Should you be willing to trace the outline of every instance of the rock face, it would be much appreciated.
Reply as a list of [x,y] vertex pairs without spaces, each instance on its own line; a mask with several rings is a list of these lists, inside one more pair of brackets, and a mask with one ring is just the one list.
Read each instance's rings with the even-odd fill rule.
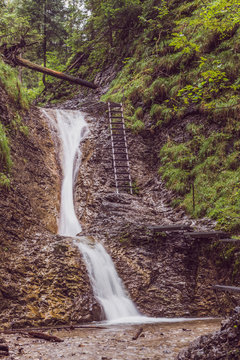
[[[46,324],[87,321],[100,318],[99,308],[94,299],[84,263],[79,252],[70,239],[65,239],[56,235],[59,210],[60,186],[61,178],[53,142],[46,122],[37,108],[32,108],[30,113],[25,114],[24,123],[29,127],[29,135],[27,136],[15,131],[11,132],[11,152],[14,163],[11,176],[12,180],[10,190],[1,188],[0,195],[0,311],[1,325],[8,327],[42,324]],[[9,108],[10,100],[4,91],[0,88],[1,120],[6,126],[14,115]]]
[[184,350],[177,356],[176,360],[200,360],[209,359],[213,360],[218,359],[239,359],[240,357],[239,340],[240,342],[240,308],[235,308],[235,314],[227,320],[224,320],[220,330],[212,334],[202,336],[193,342],[188,348],[189,349]]
[[1,280],[1,324],[10,327],[61,324],[73,322],[83,322],[92,320],[96,320],[100,318],[100,311],[97,312],[98,306],[94,300],[85,267],[78,250],[72,246],[72,239],[63,238],[45,233],[26,238],[25,241],[15,245],[17,253],[13,252],[7,259],[2,257],[2,263],[6,265],[1,270],[1,276],[5,276]]

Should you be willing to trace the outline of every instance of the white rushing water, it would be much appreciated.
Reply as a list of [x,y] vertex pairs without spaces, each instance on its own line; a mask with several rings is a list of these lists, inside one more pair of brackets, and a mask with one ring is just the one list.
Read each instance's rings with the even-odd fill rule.
[[81,161],[80,142],[84,140],[88,133],[88,127],[86,122],[82,113],[78,111],[72,111],[56,110],[56,116],[59,133],[62,145],[62,159],[61,157],[63,176],[61,194],[61,201],[59,227],[59,234],[67,236],[76,236],[81,230],[81,226],[77,218],[74,207],[73,195],[74,183],[76,179]]
[[[51,124],[57,126],[62,148],[61,155],[61,161],[63,176],[61,192],[61,203],[59,225],[59,234],[74,237],[81,231],[81,226],[77,218],[74,207],[74,197],[73,193],[74,185],[81,161],[80,143],[85,139],[88,133],[88,127],[83,114],[79,111],[50,110],[50,111],[45,110],[44,113],[51,120]],[[75,243],[83,255],[87,268],[94,293],[96,298],[103,308],[106,319],[112,321],[123,318],[136,317],[140,316],[134,304],[127,295],[121,280],[117,273],[111,258],[100,243],[92,245],[80,242],[80,238]],[[54,112],[54,121],[49,113]]]
[[82,243],[78,243],[79,248],[83,254],[87,267],[94,293],[96,298],[103,308],[107,320],[114,320],[122,318],[127,318],[140,315],[131,299],[127,295],[121,280],[116,271],[115,267],[111,258],[102,245],[98,243],[92,248],[87,245]]

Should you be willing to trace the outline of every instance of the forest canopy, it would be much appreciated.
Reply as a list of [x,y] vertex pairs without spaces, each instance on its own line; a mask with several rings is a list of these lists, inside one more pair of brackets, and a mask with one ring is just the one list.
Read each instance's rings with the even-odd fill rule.
[[[140,36],[146,48],[152,47],[152,52],[159,56],[163,40],[183,53],[201,53],[201,38],[194,38],[196,29],[200,28],[203,33],[211,33],[220,38],[226,37],[239,26],[239,0],[231,0],[203,1],[198,0],[187,2],[179,2],[172,0],[102,0],[68,0],[1,0],[0,15],[0,47],[4,44],[11,45],[18,43],[23,39],[27,44],[23,50],[29,60],[60,71],[64,70],[80,57],[79,65],[83,65],[80,73],[85,74],[84,66],[87,60],[87,72],[94,75],[111,61],[120,61],[132,55],[132,49],[137,40]],[[33,89],[43,85],[37,75],[25,70],[23,80],[25,86]],[[45,84],[45,76],[42,80]]]

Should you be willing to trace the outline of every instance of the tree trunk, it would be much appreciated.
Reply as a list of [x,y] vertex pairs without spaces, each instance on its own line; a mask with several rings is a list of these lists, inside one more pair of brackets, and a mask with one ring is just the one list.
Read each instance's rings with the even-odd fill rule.
[[[46,66],[47,60],[46,56],[47,50],[47,18],[46,14],[47,10],[47,0],[45,0],[43,6],[43,15],[44,19],[43,24],[43,62],[45,68]],[[43,83],[45,87],[46,85],[46,77],[44,72],[43,77]]]
[[98,88],[97,87],[96,85],[92,83],[70,75],[55,71],[51,69],[46,68],[19,57],[17,55],[15,59],[17,64],[45,74],[64,80],[77,84],[88,87],[94,89]]

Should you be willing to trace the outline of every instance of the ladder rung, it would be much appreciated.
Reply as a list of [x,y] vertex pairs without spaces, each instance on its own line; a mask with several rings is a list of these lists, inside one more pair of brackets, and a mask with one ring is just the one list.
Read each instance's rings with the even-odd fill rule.
[[121,173],[117,172],[114,174],[119,175],[128,175],[130,174],[125,172],[123,173],[124,172]]
[[122,107],[122,104],[118,103],[109,103],[110,107]]
[[129,166],[127,165],[116,165],[113,167],[118,168],[129,168]]
[[119,124],[123,125],[125,123],[121,122],[112,122],[111,125],[121,125]]
[[130,181],[129,177],[128,179],[117,179],[118,182],[121,181],[129,182]]
[[127,155],[127,152],[114,152],[114,155]]
[[123,119],[123,117],[121,116],[111,116],[110,119]]

